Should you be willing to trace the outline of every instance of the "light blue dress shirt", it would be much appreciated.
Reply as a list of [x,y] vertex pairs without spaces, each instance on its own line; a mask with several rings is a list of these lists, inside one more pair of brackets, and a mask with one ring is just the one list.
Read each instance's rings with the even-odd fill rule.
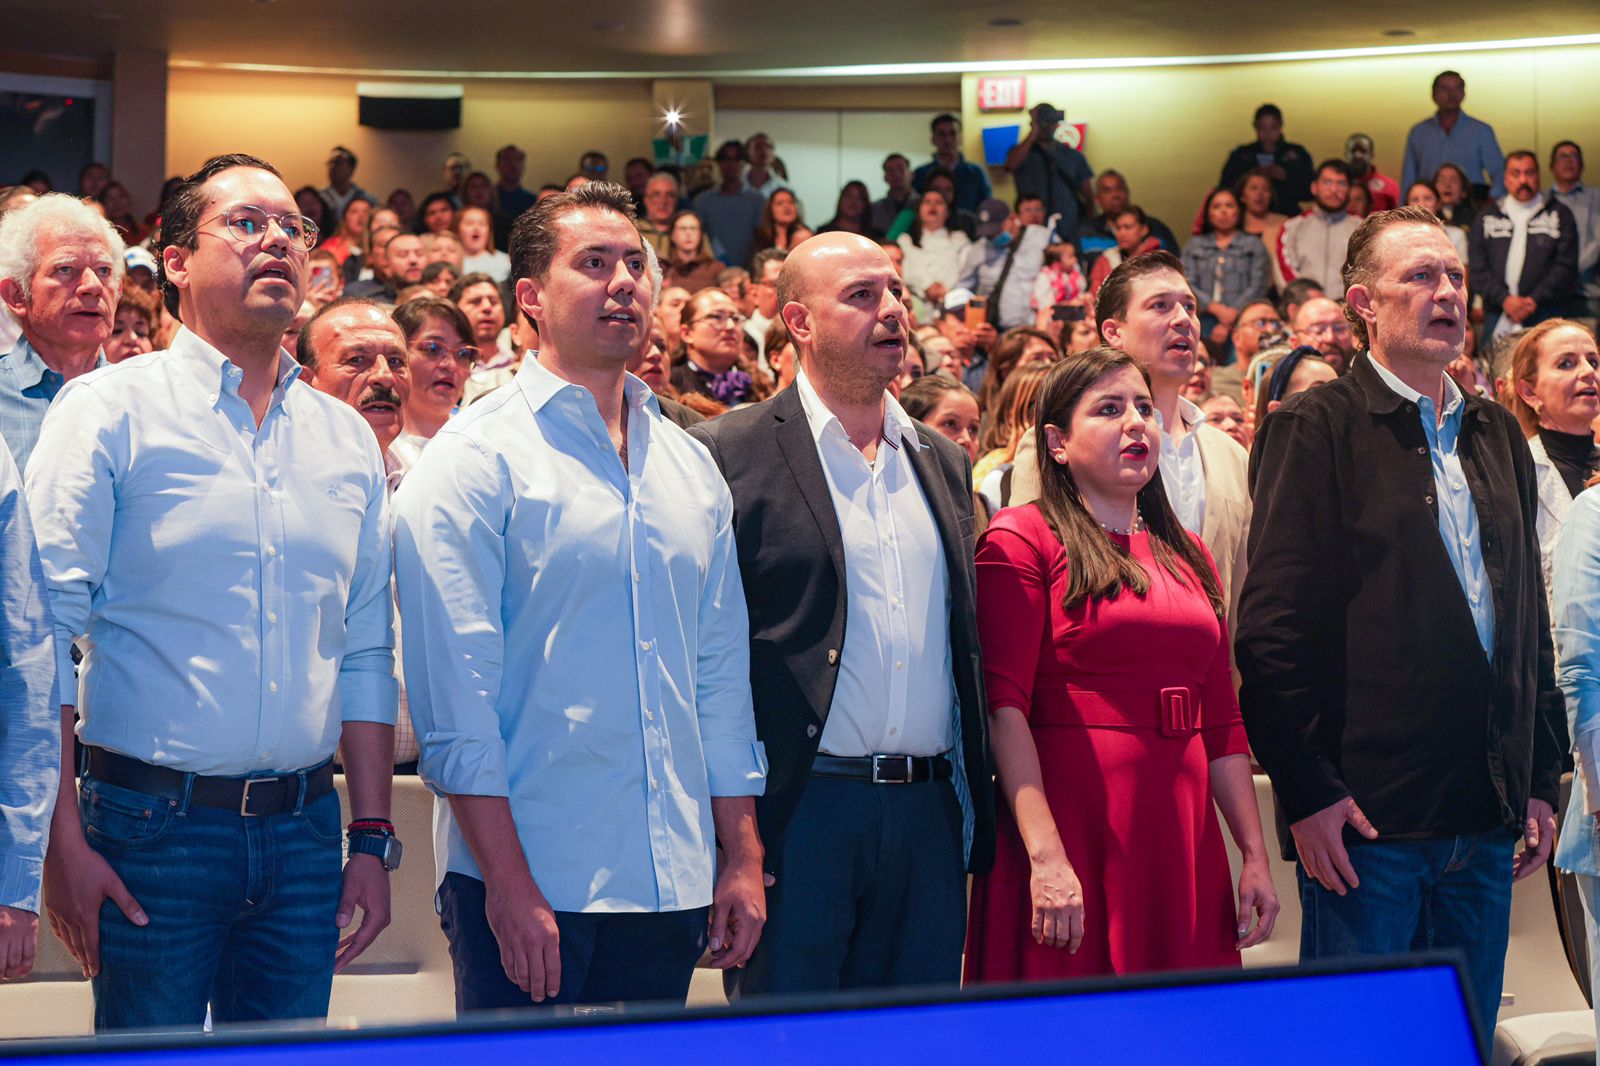
[[[18,338],[14,348],[0,359],[0,433],[8,447],[19,471],[24,471],[39,438],[41,424],[50,405],[65,383],[63,375],[49,368],[24,336]],[[103,354],[97,357],[96,368],[106,366]]]
[[1445,404],[1443,420],[1438,419],[1433,399],[1416,392],[1374,357],[1370,364],[1393,392],[1416,405],[1427,438],[1436,489],[1438,518],[1441,540],[1467,600],[1484,654],[1492,657],[1495,631],[1492,592],[1484,563],[1477,510],[1457,447],[1465,408],[1462,394],[1454,381],[1444,374]]
[[555,911],[648,912],[695,909],[712,903],[715,838],[710,797],[758,796],[764,788],[767,761],[755,727],[749,679],[748,620],[732,530],[732,498],[706,449],[660,415],[658,403],[641,380],[626,378],[628,468],[624,469],[591,394],[526,358],[512,383],[485,397],[443,427],[407,476],[394,501],[396,578],[404,625],[406,686],[421,748],[420,773],[442,798],[436,824],[437,872],[483,877],[447,804],[449,794],[507,796],[529,869]]
[[[279,381],[260,426],[238,389],[243,372],[210,344],[183,328],[169,350],[136,357],[70,381],[50,409],[26,480],[54,617],[62,703],[77,703],[80,740],[151,763],[200,774],[231,775],[307,768],[333,756],[344,720],[394,724],[396,712],[386,477],[376,437],[356,410],[298,380],[299,365],[280,350]],[[86,635],[88,648],[74,698],[69,643]]]
[[1557,541],[1553,565],[1553,629],[1558,665],[1558,680],[1565,699],[1576,764],[1573,787],[1554,858],[1558,868],[1600,878],[1600,826],[1593,813],[1600,804],[1600,489],[1587,489],[1574,500]]
[[1492,197],[1497,199],[1506,194],[1503,183],[1504,157],[1492,127],[1462,112],[1450,131],[1446,132],[1435,114],[1415,125],[1408,134],[1402,171],[1401,190],[1407,190],[1417,180],[1432,180],[1443,163],[1454,163],[1465,171],[1471,184],[1490,184]]
[[59,708],[52,703],[55,672],[54,635],[43,576],[21,478],[8,450],[0,445],[0,769],[0,905],[39,913],[40,884],[50,822],[59,785],[61,740]]

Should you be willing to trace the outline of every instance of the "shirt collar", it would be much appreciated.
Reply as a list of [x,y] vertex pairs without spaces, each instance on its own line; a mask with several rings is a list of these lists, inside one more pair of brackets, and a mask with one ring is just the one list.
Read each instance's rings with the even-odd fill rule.
[[[217,348],[185,327],[181,325],[168,350],[168,356],[186,369],[210,395],[223,391],[237,394],[239,382],[242,378],[242,370]],[[300,377],[303,367],[281,347],[278,353],[277,376],[277,389],[285,395],[290,386]]]
[[[838,436],[848,440],[848,435],[839,419],[827,408],[803,369],[797,373],[794,384],[814,440],[820,447],[824,436],[832,427]],[[900,447],[898,440],[904,440],[918,450],[925,446],[918,435],[915,423],[893,397],[885,392],[885,415],[882,439],[896,449]]]
[[[1188,429],[1192,429],[1204,421],[1205,416],[1203,410],[1193,402],[1179,395],[1176,410],[1180,419]],[[1165,430],[1164,420],[1159,409],[1155,413],[1158,426]]]
[[[16,344],[6,358],[16,379],[20,391],[36,387],[42,382],[47,374],[55,374],[60,377],[59,373],[51,369],[42,359],[24,334],[19,334]],[[103,348],[97,354],[93,369],[97,369],[106,365]]]
[[[557,375],[540,363],[537,349],[530,349],[526,353],[514,380],[527,398],[533,411],[537,413],[555,397],[564,394],[576,399],[581,392],[585,400],[589,399],[587,390]],[[623,384],[625,405],[635,409],[646,408],[659,415],[659,403],[651,390],[642,380],[631,374],[625,374]]]
[[[1369,357],[1368,362],[1386,386],[1403,399],[1416,404],[1419,408],[1424,407],[1433,408],[1434,402],[1431,397],[1424,396],[1403,381],[1381,362]],[[1450,376],[1441,372],[1444,383],[1444,406],[1442,414],[1445,419],[1452,417],[1463,403],[1462,393]]]

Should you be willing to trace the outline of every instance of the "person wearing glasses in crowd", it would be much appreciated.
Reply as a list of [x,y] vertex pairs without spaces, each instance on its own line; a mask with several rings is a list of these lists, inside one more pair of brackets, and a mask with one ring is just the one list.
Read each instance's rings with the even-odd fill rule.
[[1319,295],[1308,300],[1297,309],[1292,320],[1295,343],[1312,347],[1337,372],[1342,374],[1350,368],[1356,353],[1356,345],[1351,325],[1346,316],[1344,306],[1333,299]]
[[729,297],[718,288],[710,288],[693,295],[683,308],[681,336],[685,358],[672,369],[671,384],[681,394],[695,393],[710,397],[729,407],[756,399],[754,377],[739,366],[746,320]]
[[479,354],[468,319],[455,304],[443,299],[419,298],[398,306],[392,315],[405,337],[411,388],[404,409],[404,426],[388,450],[407,469],[414,465],[427,443],[433,439],[461,405],[465,386]]
[[[64,767],[73,767],[79,739],[85,748],[82,786],[64,780],[52,826],[45,882],[53,924],[93,983],[96,1030],[157,1026],[200,1029],[209,1009],[216,1023],[325,1017],[334,973],[352,963],[389,922],[389,874],[401,855],[388,819],[396,711],[386,476],[378,442],[359,412],[309,386],[279,341],[303,302],[313,231],[271,163],[237,153],[208,160],[165,204],[160,255],[164,284],[176,292],[183,327],[167,352],[141,356],[68,383],[47,416],[26,486],[34,512],[52,516],[37,532],[56,628]],[[336,748],[342,752],[350,795],[349,861],[343,862],[340,806],[331,768]],[[74,688],[71,642],[87,637],[81,680]]]

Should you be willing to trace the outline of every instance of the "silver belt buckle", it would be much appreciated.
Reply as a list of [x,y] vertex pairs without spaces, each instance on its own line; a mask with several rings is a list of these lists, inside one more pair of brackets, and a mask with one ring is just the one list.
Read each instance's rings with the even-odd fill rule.
[[240,817],[255,817],[260,815],[252,813],[249,809],[250,796],[252,787],[258,783],[275,782],[278,778],[247,778],[243,783],[243,789],[239,811]]
[[[912,755],[882,755],[874,754],[872,758],[872,784],[900,784],[911,783],[913,775]],[[886,778],[881,776],[881,769],[886,764],[892,766],[898,764],[903,766],[903,777],[897,778]]]

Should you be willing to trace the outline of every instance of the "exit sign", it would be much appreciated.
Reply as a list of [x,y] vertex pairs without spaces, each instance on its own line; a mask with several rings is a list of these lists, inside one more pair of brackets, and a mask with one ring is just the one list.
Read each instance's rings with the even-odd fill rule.
[[1019,77],[979,77],[977,90],[978,108],[982,112],[1022,110],[1026,105],[1026,78]]

